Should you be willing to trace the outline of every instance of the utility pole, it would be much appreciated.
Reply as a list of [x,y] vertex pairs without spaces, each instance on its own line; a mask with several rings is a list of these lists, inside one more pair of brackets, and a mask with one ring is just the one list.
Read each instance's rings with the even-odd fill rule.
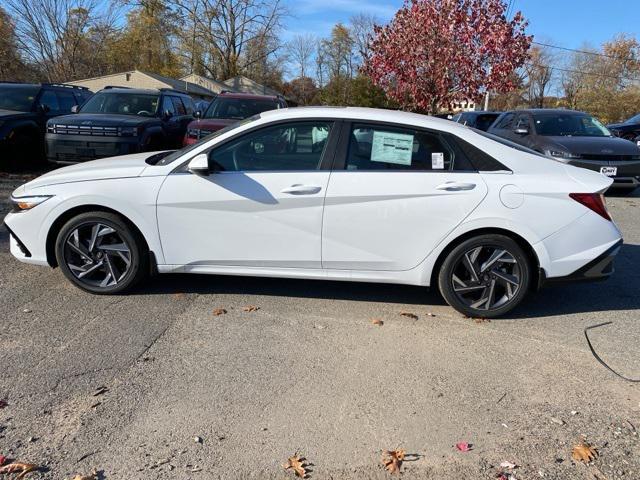
[[489,91],[487,90],[485,94],[484,105],[483,111],[488,111],[489,107]]

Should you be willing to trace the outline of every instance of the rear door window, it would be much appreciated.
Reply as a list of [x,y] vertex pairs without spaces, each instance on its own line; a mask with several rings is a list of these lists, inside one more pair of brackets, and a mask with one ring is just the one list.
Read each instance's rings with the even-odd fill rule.
[[183,103],[182,102],[181,98],[171,96],[173,97],[170,97],[173,103],[176,113],[181,116],[187,114],[186,109]]
[[458,166],[454,167],[456,156],[455,148],[446,140],[444,136],[437,132],[400,128],[393,126],[384,126],[360,124],[354,124],[351,130],[345,169],[349,171],[376,170],[421,171],[448,171],[456,169],[470,170],[468,162],[461,158]]

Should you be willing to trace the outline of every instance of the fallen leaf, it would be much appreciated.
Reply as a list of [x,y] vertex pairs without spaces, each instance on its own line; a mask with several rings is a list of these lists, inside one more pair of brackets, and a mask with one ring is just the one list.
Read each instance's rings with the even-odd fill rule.
[[98,475],[96,470],[94,470],[91,474],[85,475],[81,475],[79,474],[75,476],[72,480],[98,480]]
[[19,473],[15,480],[23,479],[27,473],[32,472],[38,469],[38,465],[19,462],[13,462],[0,468],[0,474],[6,474]]
[[0,456],[0,466],[4,465],[5,461],[6,463],[7,458],[5,456],[1,455]]
[[256,311],[260,309],[261,308],[253,305],[249,305],[244,307],[243,306],[243,311],[246,312],[252,312]]
[[475,323],[477,324],[486,323],[490,323],[491,321],[490,319],[484,318],[474,318]]
[[551,417],[551,422],[562,426],[566,424],[565,423],[563,420],[553,417]]
[[227,310],[223,308],[218,308],[213,311],[213,315],[217,316],[222,315],[227,313]]
[[372,319],[371,322],[374,325],[379,326],[383,326],[384,322],[380,319]]
[[107,392],[108,390],[109,389],[105,386],[101,386],[97,388],[93,394],[94,397],[101,395]]
[[461,451],[462,452],[467,452],[471,450],[472,448],[471,444],[470,444],[466,442],[457,442],[455,446],[457,450]]
[[505,468],[511,470],[517,468],[517,465],[508,461],[504,461],[500,463],[500,467],[503,468]]
[[433,314],[435,313],[429,312],[428,311],[427,316],[431,317],[435,317],[437,315]]
[[8,402],[6,400],[0,399],[0,409],[6,408],[8,406]]
[[419,318],[416,314],[409,312],[403,311],[399,313],[401,314],[399,315],[416,320]]
[[597,458],[598,454],[597,450],[585,441],[581,441],[581,442],[573,447],[572,454],[572,458],[576,461],[587,463],[592,461]]
[[396,473],[400,473],[401,466],[403,461],[405,457],[405,451],[402,449],[397,449],[395,450],[385,451],[382,458],[382,462],[386,470],[391,474]]
[[296,476],[301,478],[305,478],[307,474],[306,468],[307,466],[306,459],[295,454],[295,455],[289,458],[288,459],[287,463],[283,465],[284,470],[289,470],[289,469],[293,470]]
[[195,443],[201,443],[199,444],[203,443],[203,439],[201,437],[197,436],[196,435],[193,439]]

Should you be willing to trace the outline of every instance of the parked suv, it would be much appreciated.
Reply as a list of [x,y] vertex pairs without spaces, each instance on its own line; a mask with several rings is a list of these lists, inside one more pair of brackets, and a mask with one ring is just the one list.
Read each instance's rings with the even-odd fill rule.
[[621,123],[607,125],[607,128],[615,135],[622,138],[633,141],[636,141],[636,138],[640,136],[640,114],[637,114],[628,119]]
[[53,117],[70,113],[73,108],[85,102],[92,94],[87,88],[61,84],[30,84],[10,82],[0,82],[0,169],[20,167],[27,163],[34,164],[44,160],[44,140],[45,128],[47,120]]
[[189,145],[210,134],[234,122],[247,118],[265,111],[286,108],[287,104],[283,97],[277,96],[247,94],[222,91],[204,112],[196,112],[197,119],[188,125],[187,134],[184,139],[184,145]]
[[487,131],[502,137],[568,164],[601,172],[605,175],[613,178],[614,182],[611,188],[629,193],[640,185],[640,148],[634,143],[615,137],[596,119],[583,112],[559,109],[533,109],[527,110],[504,112]]
[[145,151],[150,151],[180,147],[188,124],[194,117],[193,101],[189,95],[173,89],[133,89],[121,87],[107,87],[97,93],[74,114],[55,118],[48,122],[46,138],[48,160],[54,163],[66,164]]
[[496,119],[500,116],[500,112],[482,111],[471,111],[469,112],[461,112],[453,116],[452,121],[475,128],[486,132]]

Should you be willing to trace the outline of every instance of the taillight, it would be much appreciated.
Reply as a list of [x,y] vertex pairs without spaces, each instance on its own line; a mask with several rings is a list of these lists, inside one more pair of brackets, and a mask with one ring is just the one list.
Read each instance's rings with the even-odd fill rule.
[[612,218],[609,213],[606,207],[605,199],[603,194],[595,193],[570,193],[569,196],[576,201],[598,214],[607,220],[612,222]]

